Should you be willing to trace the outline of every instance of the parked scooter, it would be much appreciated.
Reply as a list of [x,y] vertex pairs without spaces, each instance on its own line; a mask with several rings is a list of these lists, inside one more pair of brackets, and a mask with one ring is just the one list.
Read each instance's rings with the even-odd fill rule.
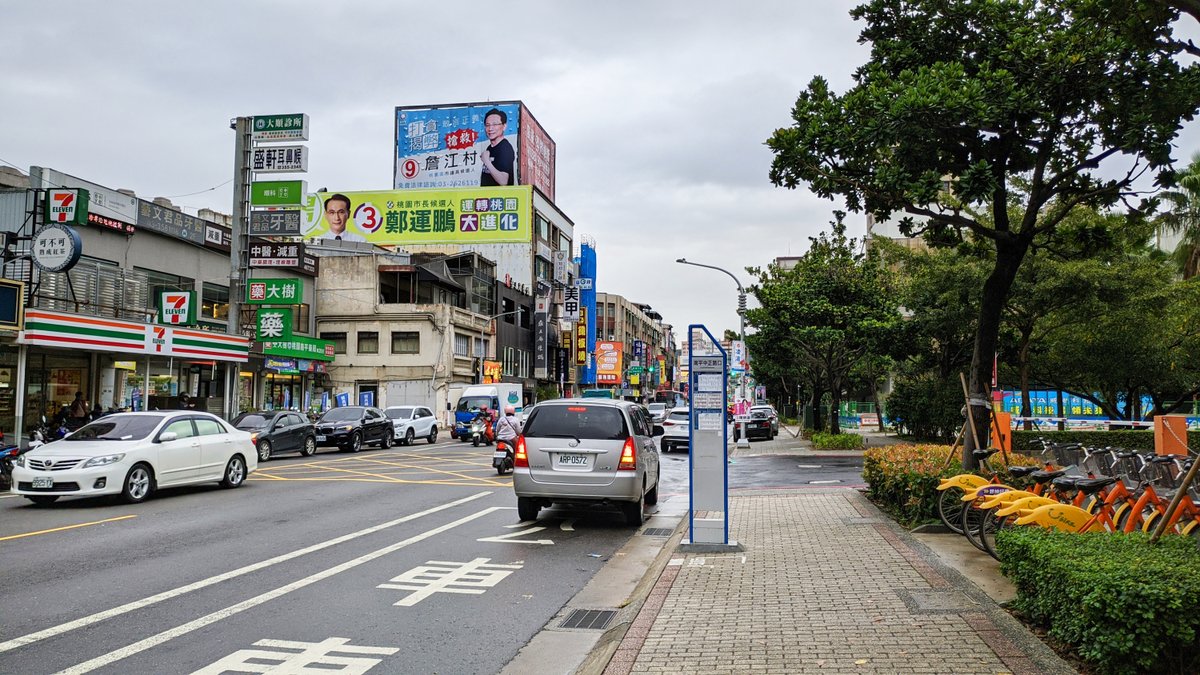
[[12,470],[16,458],[28,451],[44,445],[43,435],[40,430],[35,429],[31,434],[31,439],[24,449],[17,445],[5,443],[2,438],[4,433],[0,432],[0,490],[9,490],[12,486]]
[[514,466],[514,448],[511,442],[502,440],[496,440],[496,449],[493,455],[493,466],[497,471],[498,475],[502,475],[513,470]]

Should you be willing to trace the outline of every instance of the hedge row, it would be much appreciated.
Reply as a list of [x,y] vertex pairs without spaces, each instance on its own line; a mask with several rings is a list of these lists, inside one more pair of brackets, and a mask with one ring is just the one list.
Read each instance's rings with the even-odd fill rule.
[[817,432],[812,435],[812,439],[813,444],[816,449],[840,449],[855,450],[862,449],[865,443],[865,439],[862,435],[851,433],[832,434],[823,432]]
[[1003,530],[996,535],[1003,573],[1014,582],[1018,594],[1013,606],[1047,629],[1052,637],[1073,646],[1082,658],[1103,673],[1200,673],[1200,551],[1192,537],[1166,536],[1152,547],[1144,533],[1120,534],[1080,534],[1023,527]]
[[[952,453],[949,445],[915,445],[901,444],[869,449],[864,455],[864,478],[868,485],[868,496],[879,505],[907,526],[938,521],[937,508],[939,479],[962,473],[960,449]],[[1041,465],[1040,460],[1017,454],[1009,454],[1009,462],[1016,465]],[[1001,462],[997,460],[991,463],[997,468],[1002,468]]]
[[[1013,431],[1013,448],[1015,452],[1036,455],[1041,447],[1039,438],[1055,443],[1073,442],[1082,444],[1086,447],[1121,447],[1128,450],[1149,451],[1154,450],[1154,435],[1152,431],[1146,430],[1092,431],[1026,431],[1018,429]],[[1190,447],[1200,447],[1200,431],[1188,431],[1187,442]]]

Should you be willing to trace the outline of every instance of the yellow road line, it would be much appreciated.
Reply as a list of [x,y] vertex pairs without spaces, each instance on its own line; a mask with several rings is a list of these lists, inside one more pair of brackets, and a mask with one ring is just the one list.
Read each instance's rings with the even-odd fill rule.
[[136,515],[127,515],[119,517],[67,526],[20,534],[0,537],[0,541],[3,541],[27,537],[57,532],[106,523],[136,518]]

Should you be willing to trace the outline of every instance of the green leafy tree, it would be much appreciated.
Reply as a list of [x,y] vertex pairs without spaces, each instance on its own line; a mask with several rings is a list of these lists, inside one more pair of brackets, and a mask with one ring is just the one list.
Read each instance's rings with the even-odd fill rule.
[[[865,23],[860,39],[872,45],[870,60],[854,73],[855,85],[844,94],[833,93],[824,77],[814,78],[792,108],[793,126],[777,130],[767,142],[775,155],[769,178],[776,184],[792,188],[805,184],[820,197],[841,198],[852,211],[866,211],[881,221],[901,213],[901,230],[940,243],[957,241],[968,233],[994,247],[993,264],[982,287],[969,379],[975,426],[964,447],[963,465],[974,468],[974,438],[986,439],[990,422],[987,392],[1005,303],[1021,263],[1035,244],[1055,246],[1060,223],[1078,206],[1104,208],[1134,196],[1132,185],[1145,170],[1169,171],[1171,146],[1182,120],[1191,118],[1200,106],[1200,64],[1183,64],[1174,57],[1181,49],[1171,32],[1179,10],[1158,2],[1125,2],[1137,22],[1101,10],[1105,0],[1074,0],[1047,4],[1030,0],[871,0],[850,12]],[[1117,160],[1127,171],[1108,179],[1109,160]],[[991,208],[992,221],[977,214]]]
[[772,265],[766,269],[752,268],[748,270],[756,281],[749,289],[762,306],[747,311],[747,322],[778,341],[780,358],[797,359],[801,370],[821,376],[821,390],[831,396],[830,431],[840,433],[837,415],[843,393],[850,380],[852,370],[866,358],[877,353],[899,320],[894,297],[888,286],[889,276],[876,257],[857,252],[856,240],[845,237],[844,213],[836,212],[831,231],[810,239],[811,246],[790,271]]

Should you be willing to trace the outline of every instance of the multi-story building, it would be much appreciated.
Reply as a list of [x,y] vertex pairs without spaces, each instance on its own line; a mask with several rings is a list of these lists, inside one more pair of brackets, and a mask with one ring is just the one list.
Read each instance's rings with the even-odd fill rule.
[[[617,294],[596,292],[596,329],[597,341],[621,342],[623,371],[621,375],[621,389],[626,391],[625,396],[645,397],[656,388],[655,382],[658,378],[657,363],[651,364],[650,360],[657,362],[659,353],[666,343],[668,330],[661,320],[661,316],[647,305],[632,302]],[[630,368],[645,368],[654,364],[656,372],[651,380],[649,372],[631,373]]]

